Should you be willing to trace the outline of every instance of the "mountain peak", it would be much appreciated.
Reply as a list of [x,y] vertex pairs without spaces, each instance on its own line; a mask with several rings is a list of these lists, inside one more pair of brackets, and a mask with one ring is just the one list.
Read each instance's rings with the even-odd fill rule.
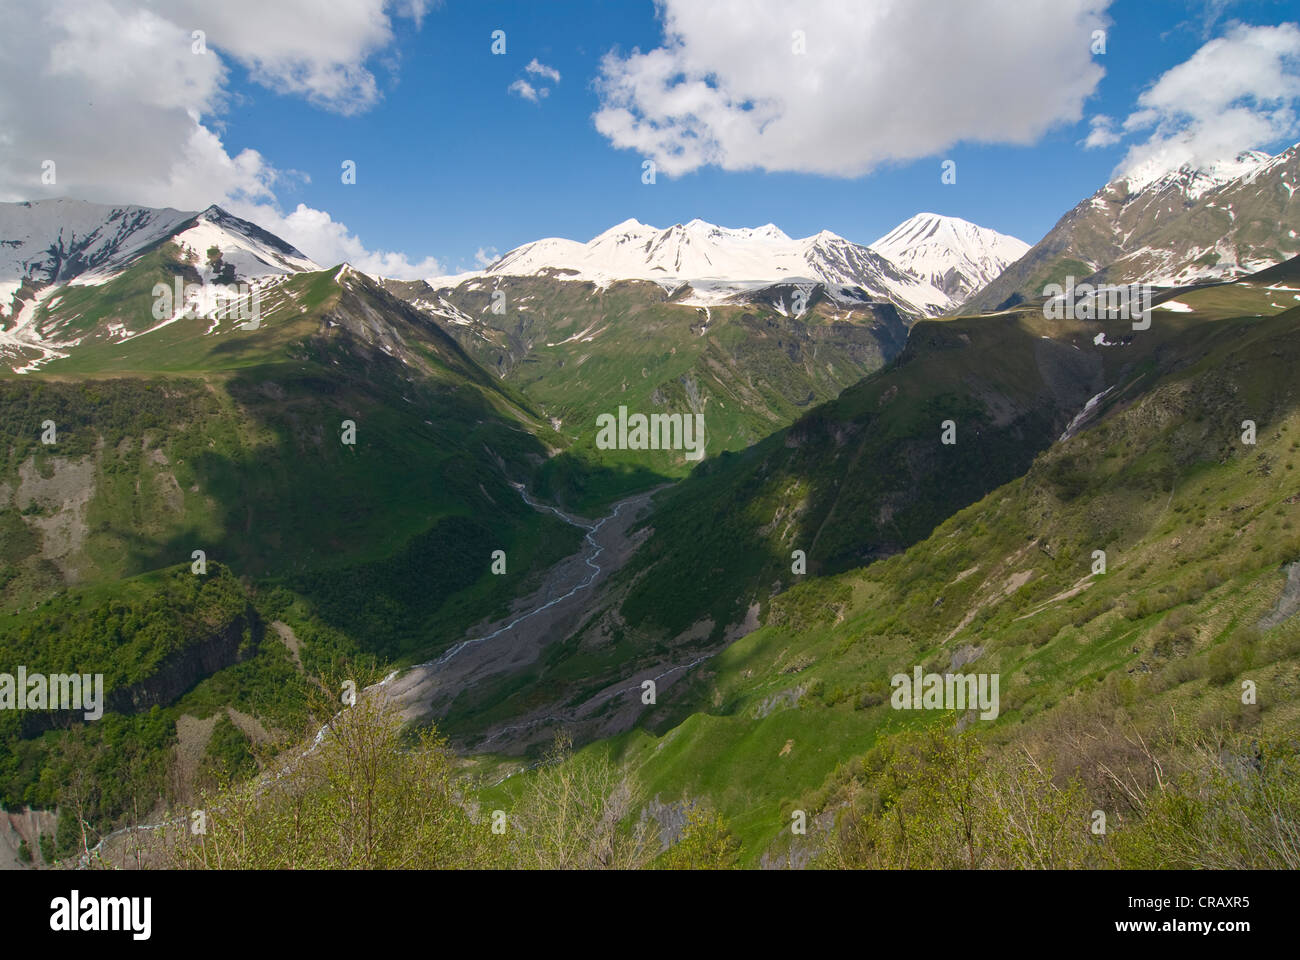
[[967,305],[968,310],[993,310],[1042,295],[1044,277],[1105,271],[1105,283],[1143,282],[1161,286],[1178,286],[1205,280],[1229,278],[1256,271],[1300,253],[1296,229],[1300,198],[1296,196],[1300,170],[1300,144],[1271,157],[1252,149],[1209,164],[1169,163],[1161,156],[1130,167],[1066,213],[1024,258]]
[[807,239],[813,243],[850,243],[845,238],[831,231],[823,229],[811,237]]
[[1153,156],[1127,169],[1108,186],[1123,183],[1130,196],[1153,189],[1160,191],[1172,187],[1178,189],[1191,199],[1198,199],[1211,190],[1256,171],[1273,158],[1267,153],[1256,150],[1246,150],[1235,155],[1206,163],[1180,162],[1164,153]]
[[192,218],[192,222],[173,236],[174,241],[204,253],[212,247],[218,247],[225,263],[234,267],[238,277],[246,279],[322,269],[316,263],[292,245],[254,223],[243,219],[214,204]]
[[646,225],[634,218],[629,218],[608,229],[601,235],[632,231],[641,231],[646,229]]
[[910,274],[935,286],[958,302],[965,300],[996,278],[1003,270],[1030,249],[1029,244],[1018,239],[955,217],[923,212],[909,218],[870,245],[870,249],[894,263]]

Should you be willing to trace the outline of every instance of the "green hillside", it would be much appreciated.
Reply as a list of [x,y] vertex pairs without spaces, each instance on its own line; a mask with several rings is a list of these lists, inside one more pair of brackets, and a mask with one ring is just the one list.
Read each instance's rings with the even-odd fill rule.
[[[968,728],[991,758],[1024,772],[1024,749],[1052,768],[1059,787],[1078,777],[1080,818],[1096,807],[1136,832],[1145,810],[1125,793],[1124,784],[1152,785],[1152,762],[1137,745],[1145,737],[1170,770],[1181,769],[1204,742],[1240,731],[1261,742],[1293,733],[1300,718],[1291,692],[1300,666],[1300,623],[1286,575],[1300,556],[1300,399],[1290,375],[1300,357],[1299,307],[1272,315],[1201,320],[1177,370],[1112,404],[1098,423],[1037,457],[1028,472],[957,512],[904,553],[836,576],[810,579],[774,599],[761,627],[708,661],[643,713],[640,730],[588,747],[581,758],[610,757],[634,773],[646,798],[703,797],[726,816],[744,845],[746,863],[823,848],[838,814],[882,810],[879,758],[922,728]],[[1001,676],[1000,714],[990,723],[962,714],[892,710],[890,678],[920,665],[927,672],[989,673]],[[789,826],[795,808],[820,824],[806,839],[791,837]],[[1257,423],[1257,444],[1242,443],[1242,420]],[[1095,549],[1106,551],[1106,573],[1093,575]],[[1242,680],[1255,684],[1256,701],[1242,703]]]
[[[863,566],[917,544],[954,513],[1028,470],[1038,453],[1049,448],[1094,397],[1094,415],[1139,398],[1216,343],[1221,320],[1246,312],[1279,313],[1278,294],[1252,282],[1168,293],[1153,312],[1150,329],[1135,332],[1130,321],[1047,320],[1040,309],[916,324],[906,349],[892,365],[743,453],[710,459],[683,481],[661,493],[643,532],[647,539],[594,602],[581,628],[515,674],[483,679],[461,693],[439,725],[465,748],[500,749],[500,735],[510,731],[515,751],[538,752],[556,729],[567,728],[580,740],[627,728],[636,717],[625,693],[631,677],[679,677],[761,622],[779,592],[805,580]],[[956,444],[943,444],[944,421],[951,421]],[[1088,471],[1081,467],[1065,479],[1076,484]]]
[[[708,456],[745,449],[879,368],[899,352],[906,338],[907,322],[890,303],[841,308],[816,289],[801,317],[787,316],[773,304],[790,302],[790,287],[781,284],[755,296],[752,303],[705,308],[681,304],[653,282],[622,281],[601,290],[590,283],[546,278],[508,277],[497,282],[467,281],[454,289],[435,292],[423,284],[388,284],[396,293],[431,310],[471,356],[523,394],[570,442],[572,458],[556,458],[542,474],[540,490],[581,508],[685,475],[695,465],[680,452],[663,452],[652,460],[634,451],[596,449],[596,416],[626,406],[631,413],[695,412],[705,414]],[[597,464],[627,477],[616,491],[572,489]],[[502,313],[492,311],[497,292]]]
[[[29,373],[0,378],[0,615],[6,662],[53,674],[74,660],[81,671],[104,672],[114,743],[100,723],[48,731],[6,725],[0,748],[4,804],[67,805],[59,763],[79,749],[123,789],[100,792],[86,814],[97,831],[172,791],[162,783],[181,714],[234,706],[279,734],[296,737],[306,722],[305,675],[365,678],[385,664],[434,656],[535,586],[542,572],[578,547],[580,530],[526,504],[512,484],[530,484],[561,441],[508,386],[497,383],[428,318],[348,268],[287,277],[269,290],[258,330],[240,330],[231,320],[181,319],[135,338],[106,333],[120,323],[138,334],[159,322],[150,313],[152,280],[186,268],[176,249],[163,243],[103,287],[67,287],[45,296],[41,323],[64,339],[77,332],[81,346]],[[271,621],[284,621],[299,643],[292,660]],[[208,582],[223,584],[223,607],[207,607]],[[229,628],[244,638],[234,645],[203,646]],[[492,554],[499,549],[508,558],[506,575],[492,574]],[[66,850],[76,819],[59,838]]]
[[[1290,381],[1300,350],[1294,262],[1239,283],[1167,292],[1145,331],[1124,320],[1049,320],[1039,308],[919,323],[889,365],[744,450],[711,457],[660,496],[634,551],[572,636],[550,638],[540,658],[466,687],[435,726],[475,752],[495,749],[483,733],[548,710],[511,752],[453,759],[437,739],[399,737],[416,767],[432,763],[446,798],[468,789],[483,811],[500,809],[543,839],[561,818],[605,852],[577,861],[567,839],[482,846],[473,815],[453,803],[465,865],[1144,866],[1199,862],[1195,850],[1292,797],[1294,702],[1300,543],[1290,512],[1299,501],[1300,399]],[[258,331],[202,330],[179,321],[135,339],[89,337],[88,349],[0,382],[3,656],[32,670],[104,672],[110,709],[101,723],[11,717],[0,740],[0,803],[59,809],[58,855],[146,814],[161,816],[207,782],[214,810],[239,818],[278,798],[277,789],[237,801],[245,778],[330,718],[340,678],[372,683],[393,667],[433,657],[537,585],[544,569],[576,549],[579,531],[525,504],[512,484],[591,503],[666,475],[643,454],[603,463],[545,420],[533,384],[490,375],[438,323],[366,278],[342,269],[277,282],[283,302]],[[997,676],[996,713],[893,710],[891,677],[915,671]],[[1257,839],[1210,843],[1227,864],[1277,865]],[[1233,763],[1280,771],[1281,795],[1261,794]],[[541,736],[570,729],[586,747],[541,755]],[[655,703],[636,705],[642,675],[664,680]],[[1024,815],[1043,827],[1036,847],[1006,818]],[[509,576],[489,572],[493,549],[507,551]],[[968,799],[956,828],[948,801],[957,789]],[[411,786],[394,766],[393,810]],[[1111,824],[1103,841],[1087,827],[1096,810]],[[211,725],[194,760],[194,723]],[[356,444],[341,443],[345,420],[356,424]]]

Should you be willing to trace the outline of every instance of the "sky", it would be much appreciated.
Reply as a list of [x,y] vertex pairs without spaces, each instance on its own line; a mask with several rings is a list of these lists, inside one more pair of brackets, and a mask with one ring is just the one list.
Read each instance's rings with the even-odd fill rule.
[[[410,279],[475,269],[520,244],[550,235],[585,240],[628,218],[663,227],[697,218],[733,228],[773,223],[795,238],[827,230],[867,244],[919,211],[950,214],[1035,243],[1070,208],[1119,173],[1139,165],[1204,164],[1252,147],[1275,153],[1300,139],[1300,5],[1267,0],[566,0],[521,2],[402,0],[0,0],[0,202],[56,196],[197,210],[215,202],[283,237],[324,265],[347,260],[370,272]],[[55,183],[43,182],[47,161],[54,161]]]

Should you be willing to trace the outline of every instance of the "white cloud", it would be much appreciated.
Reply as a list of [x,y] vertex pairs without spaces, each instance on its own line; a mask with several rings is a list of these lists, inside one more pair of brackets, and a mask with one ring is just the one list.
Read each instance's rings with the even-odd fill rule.
[[1108,0],[968,0],[944,5],[940,16],[932,5],[905,0],[874,0],[869,4],[827,0],[727,0],[706,4],[688,0],[659,0],[665,43],[653,51],[606,55],[597,83],[603,106],[594,116],[597,129],[617,147],[635,150],[669,175],[680,175],[704,166],[857,176],[885,163],[936,155],[960,142],[1031,144],[1056,124],[1077,122],[1104,71],[1090,54],[1092,30],[1105,26]]
[[[57,196],[198,210],[216,202],[255,220],[273,232],[284,225],[287,239],[320,263],[348,259],[369,271],[367,264],[390,264],[396,270],[414,269],[403,254],[366,250],[357,238],[323,212],[301,206],[285,218],[277,211],[275,187],[292,177],[276,169],[254,148],[231,155],[219,135],[221,115],[231,107],[227,86],[232,63],[241,64],[255,81],[278,93],[302,97],[321,107],[347,114],[364,109],[377,100],[377,84],[365,63],[392,42],[392,23],[384,0],[333,0],[325,17],[313,0],[222,0],[218,3],[195,0],[49,0],[23,16],[8,16],[0,33],[0,58],[7,79],[0,86],[0,201]],[[422,17],[427,6],[424,0],[406,0],[394,8],[400,16]],[[42,163],[56,162],[56,183],[41,183]],[[193,30],[204,30],[206,53],[194,53]]]
[[294,211],[285,216],[272,206],[237,202],[229,206],[230,212],[254,222],[297,247],[324,267],[347,262],[364,272],[397,279],[412,280],[438,275],[445,272],[439,262],[430,257],[413,263],[404,253],[369,249],[342,223],[333,220],[328,213],[299,204]]
[[558,84],[562,78],[559,71],[552,67],[541,63],[534,57],[526,66],[525,69],[528,73],[542,77]]
[[520,78],[511,83],[508,88],[508,92],[514,93],[525,99],[535,103],[539,102],[539,98],[548,96],[549,90],[545,88],[538,89],[524,79]]
[[1131,146],[1116,172],[1123,173],[1139,167],[1173,169],[1185,164],[1201,168],[1249,149],[1270,144],[1298,135],[1296,107],[1300,99],[1300,26],[1290,23],[1273,26],[1232,25],[1223,36],[1207,42],[1186,61],[1166,71],[1138,97],[1137,108],[1122,123],[1126,134],[1150,132],[1146,140]]
[[480,247],[476,252],[474,258],[476,266],[481,269],[488,267],[500,257],[495,247]]
[[[318,0],[277,0],[270,2],[191,0],[144,0],[144,5],[184,28],[187,37],[193,28],[205,31],[207,44],[243,64],[256,81],[275,91],[303,96],[322,107],[350,114],[374,104],[378,96],[376,80],[365,65],[368,58],[392,43],[393,34],[385,0],[330,0],[326,16]],[[407,4],[401,8],[408,15],[423,16],[424,3]]]
[[1087,137],[1083,142],[1084,147],[1088,149],[1100,148],[1113,145],[1122,139],[1122,134],[1115,130],[1115,122],[1113,118],[1104,114],[1099,114],[1090,118],[1090,131]]
[[[533,83],[523,78],[518,78],[509,85],[508,92],[517,94],[522,98],[535,103],[549,96],[550,88]],[[527,73],[558,84],[561,78],[560,73],[554,68],[544,64],[534,58],[524,67]]]

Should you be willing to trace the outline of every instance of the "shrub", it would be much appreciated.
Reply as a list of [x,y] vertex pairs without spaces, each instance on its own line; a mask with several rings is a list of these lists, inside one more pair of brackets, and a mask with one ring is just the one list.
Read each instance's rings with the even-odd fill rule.
[[1259,637],[1258,632],[1251,628],[1240,628],[1227,640],[1222,642],[1210,651],[1208,661],[1208,677],[1211,683],[1220,686],[1225,685],[1250,667]]
[[662,868],[678,870],[703,870],[734,869],[738,867],[741,844],[731,831],[727,822],[721,814],[696,806],[691,811],[680,840],[667,851],[661,862]]

